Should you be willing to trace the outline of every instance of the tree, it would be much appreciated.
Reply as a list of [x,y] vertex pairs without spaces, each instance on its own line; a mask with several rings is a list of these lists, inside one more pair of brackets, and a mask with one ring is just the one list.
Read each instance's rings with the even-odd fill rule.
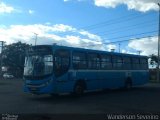
[[15,43],[8,45],[5,46],[3,52],[3,66],[7,67],[8,68],[8,72],[10,72],[16,76],[17,77],[22,77],[24,68],[25,55],[26,51],[29,47],[29,45],[25,43],[18,42],[16,43]]
[[158,63],[158,56],[153,54],[149,56],[151,60],[150,59],[150,63],[152,66],[156,66],[157,69],[158,65],[157,67]]

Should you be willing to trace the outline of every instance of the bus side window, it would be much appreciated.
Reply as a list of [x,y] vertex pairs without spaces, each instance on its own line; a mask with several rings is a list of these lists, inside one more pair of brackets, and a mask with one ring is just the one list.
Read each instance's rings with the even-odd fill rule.
[[88,55],[88,68],[91,69],[99,69],[100,67],[100,58],[98,54],[90,53]]
[[140,69],[140,63],[139,58],[132,58],[132,68],[136,70]]
[[101,69],[111,69],[112,67],[111,56],[109,55],[101,55]]
[[86,54],[81,52],[73,52],[72,56],[73,68],[76,69],[86,69],[87,67],[87,65]]
[[128,70],[132,69],[131,68],[131,58],[127,57],[123,57],[123,69]]
[[[45,55],[44,59],[45,65],[45,73],[47,74],[51,73],[49,72],[53,70],[53,59],[52,55]],[[43,63],[42,62],[42,64],[43,64]]]
[[143,70],[148,69],[148,63],[147,59],[143,58],[141,58],[140,61],[141,69]]
[[69,68],[69,64],[70,60],[69,57],[70,59],[70,52],[67,50],[57,50],[55,53],[55,55],[54,62],[55,60],[54,64],[55,74],[56,76],[60,76],[67,72]]
[[113,56],[112,60],[113,64],[113,69],[123,69],[123,61],[121,57],[119,56]]

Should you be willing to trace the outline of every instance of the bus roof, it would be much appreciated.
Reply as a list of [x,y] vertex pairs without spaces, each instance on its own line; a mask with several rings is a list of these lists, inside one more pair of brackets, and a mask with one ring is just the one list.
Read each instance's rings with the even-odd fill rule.
[[111,55],[123,56],[130,57],[140,57],[149,58],[147,56],[139,55],[137,55],[125,53],[112,52],[101,50],[96,50],[83,48],[73,47],[66,46],[56,45],[37,45],[37,47],[41,47],[39,46],[44,47],[48,47],[46,46],[51,47],[54,49],[66,49],[70,50],[79,51],[93,53],[97,53],[106,54],[104,53]]

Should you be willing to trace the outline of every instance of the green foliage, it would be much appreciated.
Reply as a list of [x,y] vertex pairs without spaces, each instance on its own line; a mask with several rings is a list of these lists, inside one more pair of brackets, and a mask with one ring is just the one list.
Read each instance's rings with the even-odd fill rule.
[[16,43],[15,43],[8,45],[5,46],[3,52],[3,66],[5,66],[9,68],[9,70],[7,70],[13,74],[18,77],[22,77],[23,73],[24,66],[25,56],[26,51],[29,47],[29,45],[25,43],[18,42]]
[[150,54],[150,60],[151,58],[150,63],[151,65],[156,66],[157,66],[158,60],[158,59],[157,55],[152,54],[151,56]]

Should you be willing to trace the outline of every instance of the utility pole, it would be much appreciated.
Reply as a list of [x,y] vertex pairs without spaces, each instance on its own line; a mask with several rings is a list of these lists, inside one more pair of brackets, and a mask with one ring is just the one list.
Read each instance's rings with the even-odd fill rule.
[[119,42],[119,54],[121,51],[120,50],[121,44]]
[[38,34],[37,33],[33,33],[35,34],[35,47],[37,43],[37,38]]
[[2,58],[3,54],[4,41],[0,41],[1,45],[1,49],[0,62],[0,77],[2,77],[2,71],[3,59],[2,61],[3,57]]
[[140,55],[142,51],[140,50],[138,51],[137,51],[139,55]]
[[160,63],[159,59],[160,55],[160,3],[158,3],[159,9],[159,20],[158,33],[158,61],[157,74],[157,81],[160,82],[160,78],[159,80],[160,77],[159,72],[159,67]]

